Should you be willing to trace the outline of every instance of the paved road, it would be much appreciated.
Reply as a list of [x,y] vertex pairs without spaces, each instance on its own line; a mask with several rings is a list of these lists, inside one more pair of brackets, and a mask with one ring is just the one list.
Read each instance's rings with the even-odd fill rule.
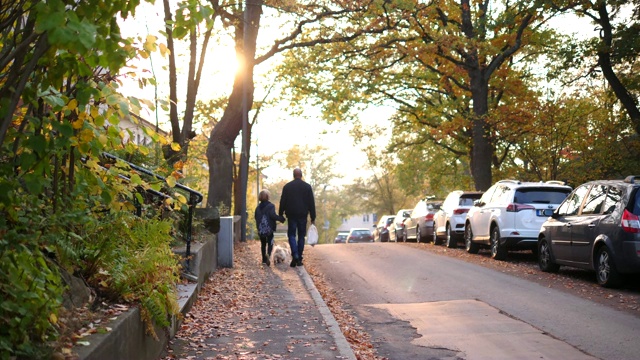
[[636,359],[640,357],[640,319],[636,317],[578,297],[499,272],[459,260],[391,243],[343,244],[317,246],[309,251],[314,265],[340,294],[368,332],[381,355],[394,359],[420,358],[447,359]]

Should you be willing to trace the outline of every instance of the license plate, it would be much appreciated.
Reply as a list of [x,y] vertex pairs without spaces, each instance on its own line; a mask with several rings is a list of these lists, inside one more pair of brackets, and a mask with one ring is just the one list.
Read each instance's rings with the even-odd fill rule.
[[537,209],[536,211],[536,215],[539,216],[545,216],[544,211],[546,210],[542,209]]

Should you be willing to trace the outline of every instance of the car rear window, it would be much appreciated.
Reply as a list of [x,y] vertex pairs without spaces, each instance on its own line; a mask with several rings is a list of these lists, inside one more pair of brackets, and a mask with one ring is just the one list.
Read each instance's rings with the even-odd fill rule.
[[481,196],[481,194],[476,194],[478,195],[462,195],[459,200],[459,206],[472,206],[474,205],[474,201],[480,198]]
[[530,188],[517,189],[514,198],[514,203],[529,204],[535,203],[538,204],[560,204],[567,196],[572,191],[568,189]]
[[640,188],[636,188],[635,190],[634,188],[634,192],[631,197],[631,201],[634,203],[629,205],[633,206],[633,214],[638,215],[640,215]]

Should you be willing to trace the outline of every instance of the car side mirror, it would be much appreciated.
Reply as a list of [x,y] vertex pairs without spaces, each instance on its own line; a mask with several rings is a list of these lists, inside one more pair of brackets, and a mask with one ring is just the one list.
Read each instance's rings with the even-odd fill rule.
[[474,206],[478,206],[479,207],[485,205],[483,204],[485,203],[480,200],[475,200],[473,204]]

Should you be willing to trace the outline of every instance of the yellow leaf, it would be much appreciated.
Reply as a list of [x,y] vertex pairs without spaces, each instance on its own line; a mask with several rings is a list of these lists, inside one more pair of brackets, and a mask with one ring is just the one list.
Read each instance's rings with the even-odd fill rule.
[[80,132],[79,137],[80,141],[86,143],[90,142],[94,137],[94,135],[93,131],[89,129],[85,129]]
[[147,36],[144,46],[143,44],[144,49],[148,51],[149,52],[155,51],[156,49],[156,43],[157,37],[152,35],[147,35]]
[[187,200],[186,197],[181,194],[175,194],[175,197],[176,195],[178,201],[183,204],[187,204]]
[[184,167],[184,162],[182,161],[177,161],[173,166],[174,169],[177,170],[182,170]]
[[108,141],[107,135],[106,137],[104,134],[100,134],[102,135],[99,135],[98,139],[99,141],[102,145],[106,145]]
[[69,110],[73,111],[74,110],[77,108],[78,103],[76,99],[71,99],[73,100],[70,100],[67,106]]
[[72,122],[72,127],[77,130],[82,128],[83,126],[84,121],[82,119],[78,119],[78,120]]
[[56,315],[57,314],[51,313],[49,317],[49,321],[54,324],[57,324],[58,319]]
[[95,118],[100,115],[100,114],[97,107],[92,107],[91,111],[91,115],[94,119]]
[[181,150],[180,144],[179,144],[175,142],[174,142],[172,143],[171,144],[171,148],[172,150],[177,152]]
[[159,46],[161,55],[164,57],[168,53],[168,49],[166,45],[164,43],[160,43]]
[[175,187],[176,183],[176,179],[172,176],[170,176],[166,178],[166,180],[167,184],[171,187]]
[[90,168],[94,168],[93,169],[97,168],[98,164],[97,162],[91,159],[89,159],[86,161],[86,165]]

